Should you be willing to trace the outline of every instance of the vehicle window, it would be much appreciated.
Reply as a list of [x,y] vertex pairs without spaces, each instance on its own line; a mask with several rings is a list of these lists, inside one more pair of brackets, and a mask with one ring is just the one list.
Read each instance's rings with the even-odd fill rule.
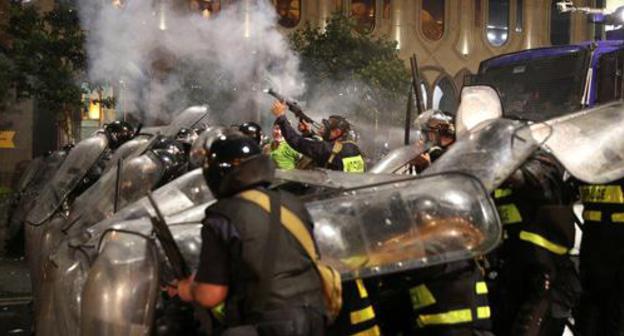
[[572,112],[580,109],[586,71],[585,69],[587,52],[584,48],[560,55],[539,57],[531,60],[521,60],[500,66],[484,67],[477,76],[471,78],[471,85],[490,85],[497,90],[502,100],[504,115],[508,117],[514,117],[536,121],[541,121]]
[[605,103],[622,98],[622,79],[624,67],[624,52],[620,51],[609,53],[601,56],[596,70],[597,92],[596,103],[600,104]]

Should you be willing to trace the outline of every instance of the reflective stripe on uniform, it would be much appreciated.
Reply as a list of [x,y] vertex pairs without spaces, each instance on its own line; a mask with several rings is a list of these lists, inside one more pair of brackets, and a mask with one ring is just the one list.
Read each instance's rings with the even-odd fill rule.
[[418,315],[417,322],[420,327],[431,325],[450,324],[464,323],[472,321],[472,313],[470,309],[461,309],[459,310],[454,310],[442,313],[434,314],[422,315]]
[[375,313],[372,306],[369,306],[365,308],[360,310],[354,311],[350,313],[350,320],[352,325],[358,324],[372,319],[375,318]]
[[518,223],[522,222],[522,218],[518,209],[515,204],[505,204],[497,206],[498,213],[502,224],[511,224]]
[[475,289],[477,294],[486,294],[488,293],[488,289],[486,283],[482,281],[480,281],[476,283]]
[[380,336],[381,334],[380,330],[378,326],[374,326],[368,329],[351,335],[352,336]]
[[512,194],[512,189],[495,189],[494,196],[496,198],[502,198],[508,196]]
[[488,306],[479,306],[481,307],[477,307],[477,318],[480,319],[485,319],[490,318],[491,314],[490,307]]
[[342,158],[343,168],[344,173],[345,172],[356,173],[362,173],[365,171],[364,166],[365,166],[363,157],[360,155],[357,156]]
[[410,289],[410,295],[413,309],[419,309],[436,303],[435,297],[433,295],[429,290],[426,285],[422,284],[422,285],[417,286]]
[[624,213],[613,213],[611,216],[611,221],[615,223],[624,223]]
[[597,221],[597,222],[601,221],[602,217],[602,215],[601,211],[597,211],[587,210],[585,212],[584,210],[582,216],[584,220],[589,221]]
[[553,253],[561,255],[567,253],[568,249],[565,247],[552,242],[541,236],[537,234],[531,232],[525,231],[521,231],[519,235],[520,239],[534,244],[543,248]]
[[624,204],[624,195],[620,186],[618,185],[587,185],[579,187],[580,191],[581,199],[584,203],[613,203]]
[[355,282],[357,286],[358,291],[360,298],[367,298],[368,296],[367,290],[366,289],[361,279],[356,279]]

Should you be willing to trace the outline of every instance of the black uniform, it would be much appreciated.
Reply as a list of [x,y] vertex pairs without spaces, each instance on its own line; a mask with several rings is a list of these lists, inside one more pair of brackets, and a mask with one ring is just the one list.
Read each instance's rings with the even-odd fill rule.
[[[261,335],[324,335],[324,309],[320,278],[313,262],[293,235],[282,226],[277,230],[276,241],[270,241],[270,232],[269,199],[275,197],[275,193],[261,188],[254,188],[231,197],[221,199],[207,209],[202,232],[202,248],[198,270],[195,280],[202,283],[221,284],[229,287],[225,308],[226,324],[230,327],[249,325],[257,325]],[[282,193],[281,200],[282,221],[301,221],[311,233],[313,223],[303,205],[292,196]],[[275,262],[272,277],[268,277],[262,265],[267,253],[272,253],[269,259]]]
[[[365,167],[363,158],[359,149],[355,143],[348,141],[319,141],[304,137],[296,132],[292,127],[285,116],[281,116],[276,119],[276,123],[279,127],[285,140],[294,149],[313,160],[318,167],[324,167],[329,169],[350,172],[365,172]],[[375,316],[375,313],[366,288],[361,279],[353,281],[343,282],[343,308],[328,332],[332,335],[348,336],[346,335],[373,336],[381,335]]]
[[309,138],[304,137],[296,132],[292,127],[285,116],[281,116],[276,119],[276,124],[278,124],[285,140],[292,148],[304,155],[312,159],[318,167],[323,167],[328,169],[349,172],[365,172],[365,164],[360,150],[356,144],[350,141],[334,140],[336,141],[315,141]]
[[603,185],[591,185],[581,184],[579,188],[580,196],[584,207],[583,214],[584,221],[580,255],[580,269],[583,292],[580,305],[575,317],[580,335],[624,335],[624,268],[622,261],[624,257],[624,178],[611,183]]
[[543,152],[539,152],[531,158],[495,192],[494,197],[504,231],[503,244],[488,257],[496,273],[490,273],[493,279],[492,302],[494,309],[494,330],[497,335],[549,335],[558,336],[562,334],[566,320],[570,313],[578,289],[577,278],[568,254],[574,243],[574,222],[570,201],[571,192],[563,181],[563,169],[553,157]]

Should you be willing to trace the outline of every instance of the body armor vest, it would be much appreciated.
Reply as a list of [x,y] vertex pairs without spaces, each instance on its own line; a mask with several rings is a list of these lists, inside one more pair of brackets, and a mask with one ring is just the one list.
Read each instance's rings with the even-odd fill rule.
[[[264,312],[304,306],[318,308],[319,312],[324,312],[324,306],[320,279],[314,265],[296,239],[281,226],[277,235],[279,242],[267,242],[270,224],[270,214],[256,204],[236,196],[220,200],[205,211],[209,213],[217,213],[227,218],[236,229],[239,235],[240,246],[232,252],[232,280],[226,306],[226,318],[229,326],[251,323]],[[258,302],[257,297],[261,284],[269,275],[263,273],[262,265],[266,247],[279,249],[275,253],[275,262],[273,278],[264,302]],[[289,211],[301,220],[311,231],[311,221],[306,212],[303,205],[284,193],[281,198],[282,202],[282,213]],[[282,221],[286,220],[282,214]],[[273,193],[263,190],[264,193]]]
[[327,169],[347,172],[362,173],[365,171],[365,163],[360,150],[356,144],[350,141],[336,141],[326,165]]

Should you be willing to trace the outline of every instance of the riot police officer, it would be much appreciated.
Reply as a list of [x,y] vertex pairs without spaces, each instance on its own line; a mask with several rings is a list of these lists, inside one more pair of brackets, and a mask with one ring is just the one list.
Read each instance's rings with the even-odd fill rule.
[[[361,151],[355,143],[346,139],[351,127],[345,118],[338,116],[333,116],[323,120],[319,133],[322,137],[323,141],[312,140],[299,134],[292,128],[285,115],[287,105],[277,101],[273,104],[272,112],[276,117],[275,124],[279,126],[283,136],[289,145],[297,151],[312,159],[318,167],[324,167],[329,169],[355,173],[364,172],[365,166]],[[374,308],[371,304],[368,292],[362,280],[359,279],[343,283],[343,308],[330,330],[330,334],[343,336],[350,335],[363,335],[371,336],[380,334],[380,330],[377,324]]]
[[242,133],[250,137],[258,143],[261,147],[264,141],[264,135],[262,129],[260,125],[254,122],[250,121],[251,122],[246,122],[240,125],[239,124],[238,130]]
[[202,247],[198,269],[194,277],[178,283],[177,292],[184,301],[195,301],[206,307],[213,307],[225,301],[225,321],[229,329],[224,334],[237,335],[323,335],[325,311],[320,278],[314,263],[296,237],[285,227],[296,224],[311,238],[312,224],[311,219],[304,206],[291,195],[266,189],[273,179],[275,167],[270,158],[262,153],[260,148],[254,140],[237,132],[220,135],[209,147],[204,172],[208,187],[219,201],[207,208],[202,231]]
[[503,244],[488,257],[492,266],[491,276],[493,283],[491,296],[494,309],[494,330],[497,335],[562,335],[566,320],[574,303],[574,288],[578,288],[575,272],[567,253],[574,246],[574,222],[570,202],[570,191],[563,179],[564,169],[553,156],[544,151],[538,151],[494,192],[494,198],[504,231]]
[[580,273],[583,292],[578,310],[574,315],[578,325],[578,334],[583,336],[596,335],[624,335],[624,269],[622,262],[624,254],[624,178],[613,182],[600,185],[591,185],[580,182],[578,188],[583,208],[583,216],[584,222],[580,253]]
[[[383,277],[379,283],[376,291],[379,298],[380,312],[395,311],[380,316],[382,323],[382,331],[387,334],[458,336],[487,335],[491,327],[490,317],[491,313],[488,301],[488,288],[478,263],[474,260],[463,260]],[[432,145],[432,149],[422,155],[416,167],[420,172],[425,169],[448,149],[455,142],[455,131],[453,117],[437,110],[424,122],[423,131],[427,139]]]
[[104,132],[108,138],[109,144],[108,143],[109,148],[113,150],[117,148],[126,142],[134,137],[135,133],[134,129],[128,122],[118,120],[108,124],[104,128]]
[[319,133],[322,137],[324,141],[311,141],[296,132],[289,123],[285,115],[287,106],[278,101],[273,104],[272,111],[276,118],[275,123],[280,127],[282,134],[286,141],[292,148],[306,156],[310,157],[318,167],[322,167],[333,170],[338,170],[348,172],[365,172],[365,163],[361,152],[358,146],[354,142],[347,139],[351,128],[350,124],[344,117],[338,116],[331,116],[327,119],[323,119]]

